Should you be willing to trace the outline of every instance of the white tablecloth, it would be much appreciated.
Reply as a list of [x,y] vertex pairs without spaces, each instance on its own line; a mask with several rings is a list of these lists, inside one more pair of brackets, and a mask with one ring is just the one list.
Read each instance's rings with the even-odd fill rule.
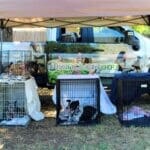
[[[111,102],[106,92],[105,91],[103,86],[101,82],[100,83],[100,111],[105,114],[115,114],[116,112],[116,108]],[[60,79],[86,79],[84,78],[89,79],[98,78],[99,80],[99,76],[95,75],[62,75],[57,77]],[[54,104],[56,104],[56,86],[54,89],[52,100],[53,99]],[[64,100],[65,101],[61,102],[62,107],[66,107],[67,106],[67,102]],[[81,94],[82,93],[76,92],[77,94]],[[65,95],[67,93],[64,93],[64,94]],[[66,91],[62,91],[64,92]]]

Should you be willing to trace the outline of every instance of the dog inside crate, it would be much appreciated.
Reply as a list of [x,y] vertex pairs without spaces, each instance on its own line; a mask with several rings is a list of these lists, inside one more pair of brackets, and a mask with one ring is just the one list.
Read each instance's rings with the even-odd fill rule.
[[29,122],[29,118],[27,114],[26,104],[26,100],[24,87],[24,83],[16,82],[18,83],[11,83],[2,82],[0,85],[0,125],[25,125]]
[[74,80],[76,81],[71,80],[65,81],[65,80],[61,82],[60,87],[60,101],[61,107],[59,110],[58,115],[59,113],[58,119],[58,123],[60,124],[64,124],[64,125],[88,123],[96,121],[99,111],[98,104],[97,106],[97,102],[99,99],[100,98],[97,99],[97,91],[100,91],[96,89],[96,79],[95,81],[89,80],[88,82],[85,80]]
[[3,116],[4,120],[10,120],[14,118],[17,118],[24,117],[25,113],[25,111],[24,107],[20,107],[18,103],[16,102],[18,101],[6,101],[5,104],[3,112]]
[[64,110],[60,112],[59,116],[59,120],[61,124],[77,124],[87,122],[89,122],[96,119],[98,113],[96,108],[92,106],[89,105],[85,106],[81,106],[78,100],[74,101],[68,100],[67,99],[68,105]]

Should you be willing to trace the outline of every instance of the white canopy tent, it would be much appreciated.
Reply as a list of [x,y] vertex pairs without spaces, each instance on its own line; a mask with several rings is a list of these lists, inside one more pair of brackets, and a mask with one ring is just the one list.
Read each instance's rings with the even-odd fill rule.
[[10,0],[12,1],[6,0],[0,0],[0,14],[1,22],[0,24],[1,28],[6,26],[9,27],[32,26],[39,27],[37,26],[43,27],[76,26],[102,26],[123,25],[146,24],[150,24],[150,0],[124,0],[126,1],[118,0],[77,0],[73,1],[69,0],[34,0],[36,1],[30,0]]
[[[124,0],[126,1],[120,0],[77,0],[73,1],[69,0],[24,0],[0,0],[0,24],[1,34],[0,38],[1,42],[1,49],[2,51],[3,34],[2,30],[11,27],[44,27],[48,28],[61,27],[69,27],[90,26],[94,26],[98,27],[105,26],[113,26],[130,25],[139,24],[150,25],[150,0]],[[1,64],[1,59],[0,62]]]
[[[5,29],[13,27],[43,27],[47,28],[64,27],[82,27],[82,26],[86,27],[90,26],[95,27],[109,26],[136,25],[142,24],[146,25],[150,25],[150,4],[149,0],[124,0],[126,1],[118,0],[81,0],[83,1],[78,0],[74,1],[64,0],[43,0],[45,1],[37,0],[36,1],[30,0],[10,0],[12,1],[6,0],[0,0],[0,29]],[[1,31],[1,41],[3,41],[3,36]]]
[[6,0],[0,0],[0,14],[1,44],[3,40],[2,30],[13,27],[43,27],[47,28],[64,27],[80,27],[84,26],[85,27],[89,26],[96,27],[109,26],[136,25],[134,24],[140,25],[138,24],[150,25],[150,4],[149,0],[124,0],[126,1],[118,0],[77,0],[73,1],[69,0],[43,0],[45,1],[38,0],[32,1],[34,0],[10,0],[12,1]]
[[38,17],[47,18],[52,17],[50,18],[67,17],[93,17],[97,16],[101,17],[108,16],[125,16],[146,15],[150,13],[150,4],[149,0],[124,0],[126,1],[118,0],[78,0],[74,1],[68,0],[43,0],[45,1],[39,0],[10,0],[0,0],[0,18],[12,18],[19,17],[17,18],[26,17],[31,17],[29,18]]
[[91,26],[96,27],[107,26],[136,25],[134,24],[140,25],[138,24],[150,25],[150,1],[148,0],[90,0],[0,0],[0,24],[1,34],[0,38],[1,42],[0,57],[0,71],[2,64],[2,55],[3,29],[14,27],[43,27],[47,28],[64,27],[79,27],[86,26],[90,27]]

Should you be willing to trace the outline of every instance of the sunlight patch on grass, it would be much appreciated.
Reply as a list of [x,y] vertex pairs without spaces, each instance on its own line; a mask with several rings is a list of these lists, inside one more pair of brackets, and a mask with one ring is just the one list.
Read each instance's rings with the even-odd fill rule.
[[56,111],[52,110],[53,111],[45,111],[43,112],[46,118],[47,117],[56,117]]
[[4,144],[0,144],[0,150],[2,150],[4,148]]

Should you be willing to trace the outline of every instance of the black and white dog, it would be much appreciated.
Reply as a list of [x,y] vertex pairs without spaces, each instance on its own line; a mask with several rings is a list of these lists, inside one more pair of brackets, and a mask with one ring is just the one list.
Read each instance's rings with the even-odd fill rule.
[[67,99],[68,105],[66,109],[70,110],[69,111],[69,113],[67,121],[71,123],[80,123],[89,122],[95,119],[96,119],[96,117],[98,113],[97,114],[97,109],[95,107],[88,105],[90,106],[86,105],[88,106],[80,106],[79,101],[79,100],[74,101],[68,100]]

